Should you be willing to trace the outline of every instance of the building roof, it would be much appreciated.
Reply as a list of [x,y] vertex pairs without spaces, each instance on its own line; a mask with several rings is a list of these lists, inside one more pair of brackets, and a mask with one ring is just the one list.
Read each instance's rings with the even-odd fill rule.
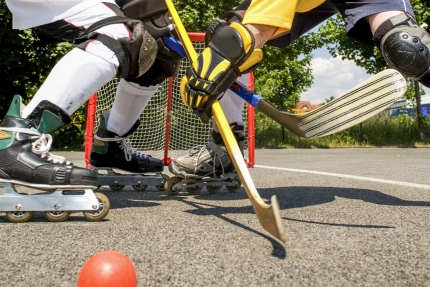
[[312,105],[309,101],[299,101],[297,104],[295,109],[293,110],[297,113],[310,111],[318,108],[322,106],[321,104],[316,105]]

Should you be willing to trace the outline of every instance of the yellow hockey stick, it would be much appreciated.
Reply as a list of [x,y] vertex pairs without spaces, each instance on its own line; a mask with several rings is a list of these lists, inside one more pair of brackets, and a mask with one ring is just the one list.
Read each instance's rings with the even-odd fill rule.
[[[276,195],[271,197],[271,204],[266,204],[262,199],[257,191],[243,158],[242,154],[235,138],[227,121],[223,111],[218,101],[215,101],[212,107],[212,113],[220,132],[240,179],[251,202],[254,210],[259,220],[262,227],[272,235],[284,242],[286,242],[286,237],[283,225],[278,201]],[[165,0],[174,23],[176,25],[175,29],[181,39],[191,64],[197,60],[197,55],[185,29],[171,0]]]

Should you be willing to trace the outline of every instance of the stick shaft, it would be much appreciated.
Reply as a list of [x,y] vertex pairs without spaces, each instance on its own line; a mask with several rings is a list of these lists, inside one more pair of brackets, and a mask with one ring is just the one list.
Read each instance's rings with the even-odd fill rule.
[[[212,106],[212,113],[219,129],[224,142],[233,163],[240,179],[251,202],[255,212],[263,228],[271,234],[282,241],[286,243],[286,237],[281,218],[279,206],[276,197],[271,197],[274,204],[268,205],[263,201],[255,187],[245,163],[240,149],[218,100],[216,100]],[[189,59],[192,65],[197,59],[197,55],[174,6],[171,0],[165,0],[170,13],[176,26],[176,30],[179,35],[184,46]]]

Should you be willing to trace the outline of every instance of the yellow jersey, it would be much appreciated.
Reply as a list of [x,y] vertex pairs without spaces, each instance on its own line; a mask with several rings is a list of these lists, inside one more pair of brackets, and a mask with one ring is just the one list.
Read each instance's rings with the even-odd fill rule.
[[258,24],[278,27],[278,29],[273,36],[279,36],[279,34],[283,34],[289,32],[291,28],[295,13],[306,12],[322,4],[326,0],[253,0],[244,15],[243,24]]

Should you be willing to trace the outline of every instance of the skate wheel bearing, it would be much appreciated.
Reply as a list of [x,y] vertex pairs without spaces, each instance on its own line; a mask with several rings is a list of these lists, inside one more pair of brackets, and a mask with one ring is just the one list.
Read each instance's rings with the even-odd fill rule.
[[105,218],[108,213],[110,209],[110,202],[108,198],[108,197],[101,193],[97,192],[96,191],[95,195],[99,202],[99,207],[97,210],[91,211],[87,211],[83,212],[84,216],[88,221],[95,222],[101,221],[104,217]]

